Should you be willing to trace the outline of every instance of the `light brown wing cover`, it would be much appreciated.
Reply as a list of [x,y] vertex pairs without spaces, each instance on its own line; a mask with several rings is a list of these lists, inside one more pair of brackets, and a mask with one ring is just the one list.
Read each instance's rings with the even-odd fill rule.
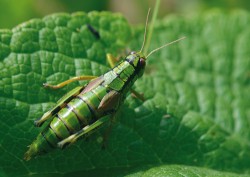
[[98,109],[104,112],[117,111],[118,108],[122,99],[122,94],[114,90],[110,91],[107,95],[105,95],[101,101],[99,106]]

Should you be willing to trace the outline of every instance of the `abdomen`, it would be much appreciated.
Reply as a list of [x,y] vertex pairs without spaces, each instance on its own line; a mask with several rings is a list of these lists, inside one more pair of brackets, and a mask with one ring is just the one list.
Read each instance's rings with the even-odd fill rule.
[[86,126],[90,125],[98,119],[108,114],[97,110],[102,98],[106,95],[107,89],[103,86],[100,85],[90,91],[80,93],[77,97],[73,98],[70,102],[55,115],[52,120],[49,124],[38,136],[34,143],[40,146],[40,151],[49,151],[50,148],[55,148],[59,142],[73,134],[77,132]]

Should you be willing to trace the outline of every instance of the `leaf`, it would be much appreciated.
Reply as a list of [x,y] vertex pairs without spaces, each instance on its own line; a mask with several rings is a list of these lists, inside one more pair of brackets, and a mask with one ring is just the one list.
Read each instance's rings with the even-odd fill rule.
[[[139,50],[143,37],[143,27],[134,27],[135,33],[133,37],[130,28],[124,18],[119,15],[108,13],[96,13],[56,14],[40,19],[31,20],[11,30],[1,30],[0,35],[0,107],[1,121],[0,128],[1,140],[0,151],[4,154],[0,158],[1,163],[0,172],[7,176],[79,176],[83,175],[92,176],[114,176],[131,173],[137,170],[137,176],[158,173],[164,175],[167,170],[177,171],[183,170],[185,174],[190,172],[192,176],[206,174],[217,174],[221,176],[231,175],[226,171],[242,174],[249,174],[250,166],[249,126],[250,114],[250,97],[249,92],[250,88],[249,27],[250,18],[249,13],[242,11],[236,11],[230,14],[217,11],[210,11],[201,15],[189,19],[175,16],[170,16],[160,21],[156,24],[151,45],[151,50],[185,35],[187,39],[162,50],[150,56],[147,62],[147,67],[143,77],[136,82],[134,89],[139,92],[143,92],[146,99],[143,103],[129,95],[119,113],[118,118],[109,138],[107,149],[101,151],[101,144],[97,142],[101,134],[102,130],[91,137],[89,141],[80,141],[63,151],[57,150],[27,162],[22,160],[26,148],[35,138],[41,129],[33,127],[33,121],[53,106],[65,92],[80,84],[74,83],[58,91],[48,90],[41,87],[44,82],[55,84],[77,75],[101,75],[109,69],[106,65],[105,54],[109,52],[115,55],[132,39],[129,45],[130,49]],[[100,34],[100,39],[96,38],[87,28],[86,24],[92,25]],[[183,166],[173,165],[169,164],[182,164]],[[222,171],[217,173],[211,169]],[[154,168],[148,170],[149,165]],[[198,167],[185,167],[190,165]]]
[[239,175],[235,173],[221,172],[209,169],[199,167],[195,167],[180,165],[162,165],[164,166],[153,167],[155,168],[150,168],[147,170],[143,171],[139,171],[126,176],[129,177],[135,177],[139,176],[144,177],[150,177],[154,176],[161,177],[170,177],[174,176],[176,177],[191,176],[196,177],[203,176],[203,177],[207,176],[226,177],[246,176],[248,175]]

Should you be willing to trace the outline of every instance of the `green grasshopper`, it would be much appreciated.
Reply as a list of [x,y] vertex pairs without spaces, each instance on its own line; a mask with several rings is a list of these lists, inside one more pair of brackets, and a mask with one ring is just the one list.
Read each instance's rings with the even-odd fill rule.
[[162,46],[152,51],[147,56],[142,53],[146,37],[147,21],[148,21],[149,11],[148,13],[145,27],[144,40],[140,52],[132,52],[122,61],[115,66],[115,58],[108,54],[107,59],[112,69],[106,73],[98,77],[94,76],[79,76],[65,81],[57,85],[44,84],[45,87],[56,89],[60,88],[74,81],[81,80],[92,80],[85,86],[79,86],[69,92],[58,101],[56,106],[46,113],[39,119],[34,122],[36,127],[40,127],[45,121],[49,121],[48,124],[37,137],[35,141],[30,145],[28,150],[24,155],[24,160],[30,160],[31,158],[41,154],[47,152],[56,147],[63,148],[70,144],[74,143],[76,141],[81,137],[85,137],[107,122],[112,122],[118,110],[126,98],[126,94],[130,91],[139,99],[143,100],[143,96],[131,89],[132,86],[137,79],[143,75],[145,68],[148,56],[160,49],[178,41],[184,39],[182,38]]

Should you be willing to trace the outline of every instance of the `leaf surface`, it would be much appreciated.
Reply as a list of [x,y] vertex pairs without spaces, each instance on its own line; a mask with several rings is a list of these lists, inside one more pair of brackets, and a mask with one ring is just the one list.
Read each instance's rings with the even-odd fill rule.
[[[250,133],[249,129],[250,119],[250,74],[249,31],[250,17],[248,12],[238,11],[228,14],[216,11],[210,11],[199,16],[188,19],[183,17],[171,16],[159,21],[156,25],[151,45],[152,49],[183,36],[187,36],[185,40],[161,50],[151,56],[147,61],[147,67],[143,77],[138,80],[133,88],[137,91],[143,93],[147,101],[143,102],[128,95],[108,140],[108,146],[106,150],[101,150],[100,138],[103,130],[91,136],[89,141],[79,141],[74,145],[62,151],[58,150],[26,162],[22,159],[27,147],[35,138],[41,129],[33,127],[33,121],[38,118],[49,109],[69,90],[86,82],[73,83],[62,89],[55,91],[42,88],[42,83],[56,84],[72,77],[82,75],[101,75],[108,70],[105,57],[107,52],[117,56],[121,49],[129,48],[133,50],[139,50],[143,39],[143,27],[134,27],[135,34],[122,16],[105,12],[97,13],[54,14],[41,19],[36,19],[26,22],[11,30],[0,30],[0,37],[0,136],[1,165],[0,174],[7,176],[65,176],[87,174],[94,176],[99,175],[115,176],[124,174],[152,176],[157,173],[162,176],[183,173],[192,176],[216,174],[220,176],[248,174],[250,169],[250,145],[249,141]],[[100,40],[87,28],[88,23],[100,34]],[[227,171],[234,172],[228,175]],[[225,172],[214,171],[211,169],[218,170]]]

